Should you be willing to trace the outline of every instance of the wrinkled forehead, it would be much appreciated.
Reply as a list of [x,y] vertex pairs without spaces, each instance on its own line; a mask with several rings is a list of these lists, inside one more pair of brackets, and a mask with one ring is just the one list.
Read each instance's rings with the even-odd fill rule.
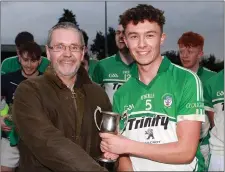
[[58,28],[60,29],[56,29],[52,32],[51,39],[51,43],[55,44],[59,43],[68,44],[77,44],[81,45],[82,43],[81,38],[82,40],[81,35],[81,33],[77,30],[73,28]]

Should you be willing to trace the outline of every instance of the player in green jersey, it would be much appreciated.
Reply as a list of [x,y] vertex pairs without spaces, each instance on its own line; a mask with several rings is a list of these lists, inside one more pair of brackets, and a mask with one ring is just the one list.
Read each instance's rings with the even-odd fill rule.
[[106,58],[100,61],[99,61],[94,70],[93,76],[92,77],[93,81],[101,85],[105,90],[112,104],[113,96],[116,90],[130,78],[130,69],[133,64],[133,60],[129,53],[129,52],[124,42],[123,37],[123,28],[121,24],[119,24],[116,33],[115,38],[116,44],[118,48],[118,53],[112,56]]
[[[201,124],[205,119],[202,87],[201,82],[197,75],[189,70],[172,64],[167,58],[160,55],[160,46],[164,41],[166,36],[163,32],[163,26],[165,22],[165,18],[162,11],[150,5],[141,4],[136,7],[126,10],[120,19],[125,31],[125,42],[136,62],[131,71],[132,77],[114,94],[113,107],[114,111],[121,114],[126,110],[129,117],[123,136],[106,133],[100,133],[102,140],[100,147],[103,152],[110,158],[110,153],[119,154],[119,171],[188,171],[204,170],[204,159],[199,149],[198,145],[200,134]],[[121,120],[121,126],[122,128],[125,120]]]
[[[21,69],[21,64],[20,64],[18,56],[12,56],[14,57],[9,57],[3,60],[1,68],[1,74],[5,74],[17,71],[17,70]],[[18,34],[15,39],[16,51],[18,55],[19,53],[19,47],[24,44],[28,42],[33,42],[34,40],[34,38],[32,34],[26,31],[23,31]],[[41,62],[38,68],[39,71],[43,73],[48,66],[49,64],[49,60],[45,57],[41,57]]]
[[90,56],[88,52],[88,42],[89,38],[87,34],[84,30],[81,29],[84,39],[85,47],[86,47],[84,58],[81,64],[86,70],[87,71],[90,78],[91,80],[93,75],[93,74],[95,66],[96,66],[98,61],[93,59],[94,58],[90,58]]
[[[178,43],[179,49],[179,54],[181,62],[183,66],[184,67],[196,73],[199,77],[203,85],[210,78],[217,73],[212,71],[211,71],[205,68],[200,65],[201,57],[202,57],[204,53],[203,49],[204,45],[204,39],[202,35],[189,31],[191,32],[186,32],[182,34],[177,43]],[[200,148],[205,160],[206,167],[208,167],[209,153],[209,131],[210,125],[207,115],[206,118],[206,122],[202,124],[201,137],[200,142],[199,140],[200,146]]]
[[204,87],[205,109],[207,114],[208,114],[210,121],[212,125],[212,129],[210,133],[210,140],[209,138],[210,146],[210,152],[211,156],[209,164],[209,171],[224,171],[224,70],[222,70],[216,75],[210,78],[207,82]]

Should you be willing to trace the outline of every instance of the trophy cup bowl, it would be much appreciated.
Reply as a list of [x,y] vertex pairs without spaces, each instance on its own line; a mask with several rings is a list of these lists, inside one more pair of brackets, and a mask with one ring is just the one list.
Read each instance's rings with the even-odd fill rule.
[[[124,130],[128,121],[128,117],[127,113],[125,113],[122,115],[118,114],[118,113],[106,111],[102,111],[100,107],[98,105],[94,113],[94,118],[96,126],[100,132],[105,133],[109,133],[117,135],[119,133],[121,134]],[[102,156],[99,156],[101,157],[97,158],[98,161],[110,163],[108,162],[115,162],[116,160],[107,159]],[[126,118],[126,120],[124,124],[124,128],[120,131],[119,129],[119,125],[120,119],[124,118],[125,116]],[[101,120],[100,125],[98,125],[96,117],[97,113],[98,111],[102,116]]]

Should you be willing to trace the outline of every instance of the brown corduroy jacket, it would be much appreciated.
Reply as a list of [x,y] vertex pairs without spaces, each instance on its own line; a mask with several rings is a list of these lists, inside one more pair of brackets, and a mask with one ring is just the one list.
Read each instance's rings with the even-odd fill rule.
[[104,110],[111,111],[111,105],[107,95],[101,87],[92,82],[89,78],[87,73],[83,67],[80,68],[77,75],[77,80],[74,87],[74,93],[64,85],[54,73],[50,66],[44,74],[44,75],[31,79],[27,79],[19,85],[15,93],[13,109],[13,120],[17,128],[20,139],[18,146],[20,153],[19,167],[18,171],[23,172],[52,172],[93,171],[104,171],[105,169],[98,165],[94,159],[93,159],[101,154],[100,147],[100,139],[97,128],[94,122],[94,112],[97,106],[99,106]]

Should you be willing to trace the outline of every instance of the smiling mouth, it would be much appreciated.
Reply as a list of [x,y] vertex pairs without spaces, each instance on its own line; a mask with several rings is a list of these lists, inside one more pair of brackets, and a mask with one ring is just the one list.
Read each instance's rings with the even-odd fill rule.
[[65,64],[73,64],[73,61],[63,61],[60,63]]
[[143,52],[144,51],[140,52],[136,52],[141,55],[145,55],[149,53],[145,51]]

